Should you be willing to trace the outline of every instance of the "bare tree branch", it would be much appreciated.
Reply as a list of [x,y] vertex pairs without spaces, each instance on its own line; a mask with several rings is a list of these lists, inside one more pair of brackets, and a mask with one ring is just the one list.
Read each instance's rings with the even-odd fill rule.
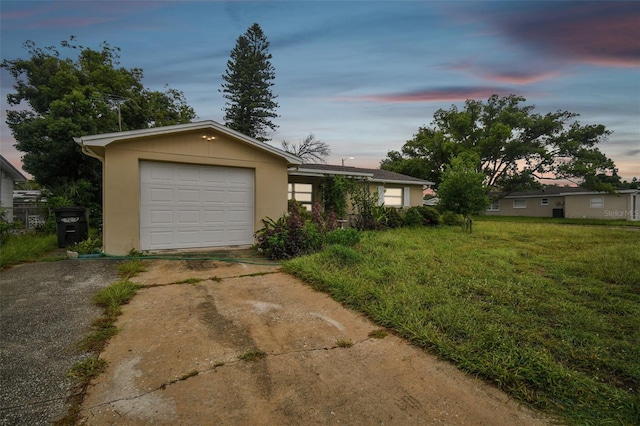
[[299,144],[291,143],[284,140],[282,142],[282,149],[301,158],[305,164],[313,162],[326,163],[325,159],[331,152],[328,144],[322,141],[316,139],[314,134],[311,133],[303,139]]

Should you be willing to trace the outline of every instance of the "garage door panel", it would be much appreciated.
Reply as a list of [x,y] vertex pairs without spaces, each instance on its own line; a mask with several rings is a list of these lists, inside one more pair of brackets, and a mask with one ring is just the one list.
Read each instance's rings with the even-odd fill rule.
[[218,210],[204,210],[204,219],[205,223],[213,225],[217,224],[219,225],[225,222],[225,209],[220,209]]
[[162,203],[171,202],[173,198],[173,190],[169,188],[160,188],[153,185],[141,198],[142,204],[157,203]]
[[161,245],[168,246],[173,239],[172,231],[152,231],[149,233],[150,239],[150,244],[157,246],[163,246]]
[[141,193],[140,222],[140,242],[142,250],[207,247],[234,245],[245,245],[253,243],[254,194],[254,172],[250,169],[238,169],[222,167],[148,162],[140,162],[140,189]]
[[200,189],[195,189],[177,188],[177,199],[178,203],[200,203],[201,199]]
[[189,210],[180,210],[177,215],[178,219],[176,225],[185,225],[200,224],[200,211],[194,210],[193,211]]
[[160,225],[164,226],[173,224],[173,211],[154,210],[149,213],[147,225],[151,226],[156,225],[154,226]]
[[203,192],[203,199],[202,199],[204,203],[213,204],[224,204],[225,200],[225,190],[216,190],[204,189]]

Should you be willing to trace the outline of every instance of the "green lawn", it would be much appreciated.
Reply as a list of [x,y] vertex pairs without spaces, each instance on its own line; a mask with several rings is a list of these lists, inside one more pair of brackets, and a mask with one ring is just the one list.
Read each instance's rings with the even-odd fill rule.
[[567,424],[640,424],[640,230],[499,221],[476,221],[471,236],[455,227],[404,229],[367,233],[358,248],[331,246],[320,253],[287,262],[284,268],[350,307],[363,312],[380,325],[387,327],[429,351],[454,362],[463,370],[494,383],[522,402],[558,417]]

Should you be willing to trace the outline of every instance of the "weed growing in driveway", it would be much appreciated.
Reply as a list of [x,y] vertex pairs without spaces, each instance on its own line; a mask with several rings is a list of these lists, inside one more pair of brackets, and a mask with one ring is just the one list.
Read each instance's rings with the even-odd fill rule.
[[264,352],[259,350],[250,350],[238,356],[238,360],[239,359],[243,361],[257,361],[266,357],[268,355]]
[[388,334],[388,333],[386,330],[382,329],[376,329],[378,330],[374,330],[368,334],[369,337],[379,339],[385,338]]
[[196,284],[202,281],[204,281],[204,279],[200,278],[189,278],[184,280],[183,280],[173,283],[174,284]]
[[127,280],[137,275],[137,274],[146,270],[146,267],[140,259],[136,258],[125,262],[118,266],[118,270],[121,275],[123,279]]
[[87,383],[91,380],[96,377],[104,371],[107,363],[102,359],[98,358],[98,356],[91,356],[83,361],[75,363],[68,373],[68,376],[76,379],[82,383]]
[[121,311],[121,306],[127,303],[136,293],[141,286],[133,283],[127,280],[128,281],[119,281],[100,291],[94,295],[93,302],[98,306],[105,308],[105,316],[110,317],[116,317],[120,315]]
[[336,346],[340,348],[349,348],[353,346],[353,342],[351,340],[343,339],[338,339],[336,342]]
[[457,364],[459,368],[496,384],[519,401],[558,417],[566,424],[640,424],[640,357],[640,233],[634,229],[558,225],[547,223],[477,221],[475,234],[469,235],[456,228],[421,228],[365,233],[358,248],[347,253],[328,248],[322,252],[288,261],[283,267],[346,305],[365,313],[380,326],[392,330],[413,343]]
[[[104,371],[106,367],[106,362],[98,357],[107,341],[118,332],[115,321],[121,313],[121,306],[127,303],[142,286],[131,282],[127,279],[117,282],[101,290],[93,296],[94,304],[103,308],[103,316],[93,322],[94,332],[79,342],[78,347],[94,355],[84,361],[73,366],[68,375],[76,380],[74,387],[76,391],[72,399],[72,403],[66,415],[54,423],[58,425],[75,425],[78,419],[81,404],[90,381]],[[140,270],[139,266],[128,268],[125,273],[129,278],[134,270]]]

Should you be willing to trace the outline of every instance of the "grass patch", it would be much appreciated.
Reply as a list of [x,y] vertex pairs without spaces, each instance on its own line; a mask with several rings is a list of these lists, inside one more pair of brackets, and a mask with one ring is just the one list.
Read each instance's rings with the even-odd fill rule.
[[253,362],[257,361],[266,357],[268,355],[264,352],[259,350],[250,350],[238,356],[238,359],[243,360],[241,361]]
[[121,306],[127,303],[136,293],[141,286],[126,280],[115,283],[96,293],[93,298],[93,301],[95,305],[105,308],[105,317],[118,317],[121,313]]
[[68,377],[73,378],[81,382],[88,382],[99,375],[105,370],[107,363],[102,359],[98,358],[98,356],[91,356],[83,361],[75,363],[68,373]]
[[137,275],[138,273],[146,271],[146,267],[141,260],[136,258],[125,262],[119,265],[118,270],[122,277],[126,280]]
[[372,338],[380,339],[384,338],[388,336],[388,332],[386,330],[382,329],[376,329],[378,330],[374,330],[367,335]]
[[353,346],[353,342],[350,340],[342,339],[338,339],[336,342],[336,346],[340,348],[349,348]]
[[560,418],[567,424],[640,424],[640,249],[640,234],[636,230],[521,222],[477,221],[474,234],[463,233],[458,227],[402,229],[364,234],[358,250],[340,251],[330,247],[322,252],[288,261],[284,268],[346,305],[366,314],[381,326],[389,329],[418,345],[455,363],[463,370],[494,383],[523,403]]
[[619,220],[601,219],[573,218],[532,217],[518,216],[499,216],[486,215],[482,216],[474,217],[474,221],[485,222],[508,222],[531,223],[561,224],[591,226],[614,226],[635,227],[640,228],[640,221]]
[[0,271],[10,266],[26,262],[34,262],[40,260],[49,252],[57,248],[57,236],[37,233],[28,233],[21,235],[8,235],[1,240],[0,245]]

